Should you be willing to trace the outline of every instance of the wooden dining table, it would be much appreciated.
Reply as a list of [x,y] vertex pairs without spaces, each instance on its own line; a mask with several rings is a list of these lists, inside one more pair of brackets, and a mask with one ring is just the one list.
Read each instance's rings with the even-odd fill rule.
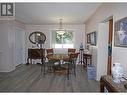
[[48,59],[51,60],[56,61],[57,62],[58,60],[58,65],[56,65],[54,69],[55,69],[55,72],[59,72],[60,74],[66,71],[66,68],[61,66],[64,62],[65,61],[69,60],[69,55],[67,54],[50,54],[49,56],[48,54]]
[[59,61],[62,60],[68,60],[69,59],[69,55],[67,54],[52,54],[48,55],[48,58],[51,60]]

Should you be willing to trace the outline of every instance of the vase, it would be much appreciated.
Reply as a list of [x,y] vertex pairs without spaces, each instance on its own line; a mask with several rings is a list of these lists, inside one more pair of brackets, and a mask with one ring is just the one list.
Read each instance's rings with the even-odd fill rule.
[[83,44],[81,42],[80,47],[80,49],[83,49]]
[[114,63],[112,69],[112,73],[113,81],[116,83],[121,83],[121,80],[123,76],[123,69],[121,63]]

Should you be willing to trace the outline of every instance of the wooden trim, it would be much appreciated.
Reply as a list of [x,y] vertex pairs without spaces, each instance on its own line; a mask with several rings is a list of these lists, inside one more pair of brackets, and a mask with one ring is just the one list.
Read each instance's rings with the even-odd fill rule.
[[110,20],[109,21],[109,43],[112,43],[112,39],[113,29],[113,19],[112,19]]
[[[112,41],[113,29],[113,19],[110,19],[109,22],[109,35],[108,44],[111,45],[111,49],[112,47]],[[111,75],[111,71],[112,61],[112,54],[110,55],[108,55],[108,62],[107,71],[107,75]]]

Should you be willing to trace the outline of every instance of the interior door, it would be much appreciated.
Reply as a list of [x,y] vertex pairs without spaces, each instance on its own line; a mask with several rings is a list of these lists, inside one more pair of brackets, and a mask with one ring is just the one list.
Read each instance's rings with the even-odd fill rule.
[[24,38],[25,34],[23,29],[17,28],[16,27],[15,38],[16,47],[15,45],[16,49],[16,65],[14,66],[17,66],[23,63],[25,63],[25,51],[24,53],[25,50],[24,45],[25,47],[25,42]]

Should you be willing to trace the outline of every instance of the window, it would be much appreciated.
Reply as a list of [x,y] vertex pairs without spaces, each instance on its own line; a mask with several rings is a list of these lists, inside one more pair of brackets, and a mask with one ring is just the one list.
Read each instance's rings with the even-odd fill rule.
[[56,30],[54,31],[52,31],[52,47],[55,48],[73,48],[74,46],[74,34],[72,30],[65,31],[63,30],[58,30],[60,31]]

